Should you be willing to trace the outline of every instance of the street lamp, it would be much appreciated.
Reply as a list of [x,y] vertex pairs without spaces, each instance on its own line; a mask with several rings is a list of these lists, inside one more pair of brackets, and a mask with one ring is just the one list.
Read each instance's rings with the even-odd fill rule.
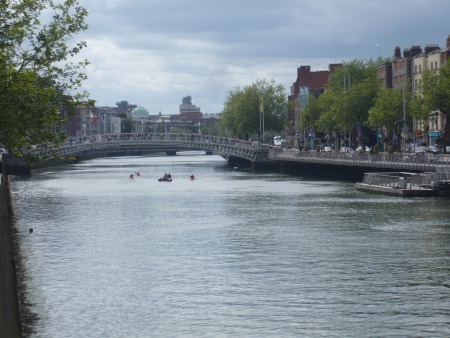
[[[396,124],[396,128],[397,130],[400,126],[399,123],[403,121],[404,121],[404,128],[405,126],[405,119],[401,119],[394,122],[395,126]],[[405,144],[405,149],[406,147],[406,143],[403,141],[405,141],[406,129],[404,129],[404,134],[403,138],[402,143]],[[400,148],[401,146],[400,142],[396,142],[398,143],[398,147]],[[401,131],[398,132],[400,133],[398,133],[401,138]]]

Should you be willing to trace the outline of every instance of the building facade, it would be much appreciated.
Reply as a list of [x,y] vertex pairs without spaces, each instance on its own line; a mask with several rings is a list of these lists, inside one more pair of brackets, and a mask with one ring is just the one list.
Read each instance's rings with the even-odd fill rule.
[[297,69],[297,78],[291,87],[291,93],[288,97],[288,102],[291,102],[292,110],[288,112],[288,117],[290,124],[290,128],[285,137],[289,145],[297,147],[306,143],[304,130],[306,126],[301,126],[301,116],[308,103],[308,98],[310,95],[319,96],[324,93],[329,81],[330,74],[334,72],[341,64],[330,64],[328,70],[312,71],[311,70],[310,66],[302,66]]
[[[436,44],[427,45],[423,50],[420,46],[413,46],[404,50],[402,55],[398,46],[394,49],[394,55],[392,61],[378,66],[377,71],[380,86],[386,88],[397,88],[405,91],[405,96],[413,99],[419,95],[419,85],[424,71],[428,69],[431,70],[438,70],[442,65],[446,63],[449,57],[450,45],[450,34],[447,39],[446,49],[442,49]],[[412,125],[405,125],[401,131],[403,139],[412,139],[413,144],[435,145],[436,139],[442,136],[445,123],[445,118],[437,113],[427,121],[414,120]]]

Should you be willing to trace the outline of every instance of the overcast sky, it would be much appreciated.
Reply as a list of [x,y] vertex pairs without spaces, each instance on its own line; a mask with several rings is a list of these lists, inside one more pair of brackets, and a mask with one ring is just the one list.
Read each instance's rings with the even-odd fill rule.
[[297,67],[309,65],[313,71],[328,68],[329,63],[392,56],[396,45],[402,49],[416,45],[437,44],[443,49],[450,31],[450,0],[189,0],[80,0],[81,5],[89,9],[89,30],[78,35],[75,39],[87,41],[88,47],[81,55],[91,62],[86,71],[89,77],[83,88],[91,93],[98,106],[112,106],[123,100],[145,107],[152,114],[177,114],[183,97],[191,95],[194,103],[205,113],[221,113],[226,93],[237,86],[244,87],[259,79],[273,80],[283,84],[288,96],[292,83],[296,81]]

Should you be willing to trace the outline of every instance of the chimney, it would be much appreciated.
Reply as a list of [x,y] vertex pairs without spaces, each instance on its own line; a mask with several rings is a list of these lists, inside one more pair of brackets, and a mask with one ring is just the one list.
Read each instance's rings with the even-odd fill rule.
[[427,55],[432,52],[436,50],[440,49],[438,45],[432,44],[434,45],[426,45],[425,50],[425,54]]
[[420,54],[421,52],[422,54],[422,50],[420,46],[412,46],[411,49],[411,57],[415,57],[415,56]]
[[409,48],[405,48],[403,52],[403,57],[406,58],[410,58],[411,56],[411,49]]
[[[401,51],[399,46],[396,46],[394,52],[394,57],[397,58],[401,58]],[[449,36],[450,38],[450,35]]]

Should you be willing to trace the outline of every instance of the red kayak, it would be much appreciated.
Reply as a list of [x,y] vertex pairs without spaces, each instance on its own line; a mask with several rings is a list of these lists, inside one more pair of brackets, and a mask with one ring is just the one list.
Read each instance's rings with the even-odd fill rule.
[[195,177],[190,177],[189,180],[195,180]]
[[172,178],[158,178],[158,181],[161,182],[171,182],[172,180]]

